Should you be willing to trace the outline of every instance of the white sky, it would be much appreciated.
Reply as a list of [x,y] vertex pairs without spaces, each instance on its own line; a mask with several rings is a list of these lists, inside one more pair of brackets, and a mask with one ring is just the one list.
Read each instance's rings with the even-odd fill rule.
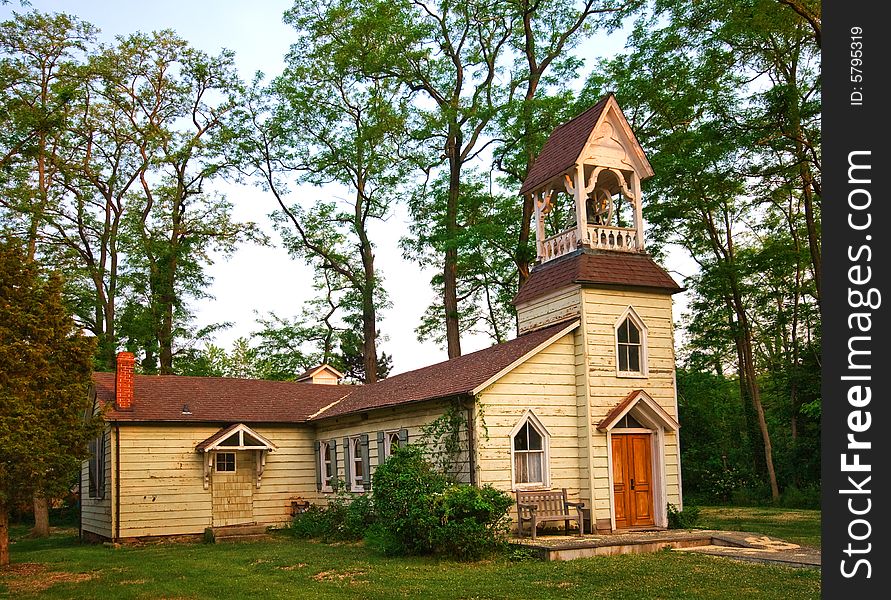
[[[235,52],[237,65],[244,80],[260,69],[268,76],[276,75],[283,69],[283,58],[295,36],[292,28],[282,22],[282,15],[293,3],[289,0],[263,0],[257,3],[238,0],[153,0],[149,1],[119,0],[31,0],[31,8],[14,5],[0,6],[0,18],[5,20],[13,10],[20,12],[32,9],[73,14],[101,29],[101,39],[109,41],[116,35],[170,28],[194,46],[213,54],[225,47]],[[291,260],[281,246],[261,247],[244,245],[228,259],[219,261],[207,270],[214,280],[209,292],[215,299],[194,303],[198,326],[225,321],[234,322],[233,327],[216,335],[215,343],[227,348],[235,338],[248,335],[257,328],[255,317],[273,311],[284,318],[298,315],[305,300],[311,298],[311,270],[302,263]],[[445,350],[432,343],[418,343],[414,330],[434,295],[429,285],[431,274],[403,258],[397,242],[406,232],[407,214],[400,205],[387,222],[378,224],[372,229],[371,238],[376,244],[376,262],[384,277],[393,307],[384,313],[379,329],[387,338],[380,348],[394,357],[393,375],[447,359]],[[267,215],[275,209],[275,201],[254,187],[232,184],[218,186],[235,205],[235,219],[257,221],[277,243]],[[625,40],[620,33],[608,37],[600,36],[585,45],[583,51],[590,62],[621,50]],[[678,253],[670,255],[665,266],[679,283],[694,270],[692,261]],[[310,187],[295,188],[293,199],[307,206],[323,193]],[[491,343],[485,338],[463,337],[462,349],[465,353],[483,348]],[[685,303],[685,294],[675,295],[675,321]]]

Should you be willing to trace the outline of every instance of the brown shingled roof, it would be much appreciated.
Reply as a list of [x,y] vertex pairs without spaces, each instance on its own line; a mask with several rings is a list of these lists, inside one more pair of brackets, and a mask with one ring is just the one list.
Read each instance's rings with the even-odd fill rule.
[[369,385],[324,385],[290,382],[206,377],[136,375],[133,407],[126,411],[114,410],[114,373],[94,372],[93,381],[99,401],[110,407],[105,419],[120,422],[140,422],[163,421],[235,423],[294,423],[426,400],[451,397],[470,393],[537,349],[578,325],[578,320],[559,323],[521,336],[516,339],[430,366],[394,376]]
[[524,181],[520,191],[521,195],[531,192],[538,186],[567,170],[574,165],[597,122],[603,110],[612,94],[610,93],[584,112],[556,128],[548,138]]
[[288,382],[226,378],[159,375],[136,375],[134,383],[134,401],[131,410],[119,411],[114,409],[115,373],[93,373],[93,381],[99,401],[111,407],[105,417],[111,421],[133,421],[238,422],[302,422],[322,408],[347,395],[355,387]]
[[593,251],[581,249],[570,254],[548,262],[535,268],[513,301],[515,305],[527,302],[561,288],[577,283],[586,283],[617,286],[650,288],[664,290],[672,294],[684,290],[647,254],[604,251]]
[[426,400],[459,396],[473,393],[507,368],[536,350],[575,328],[579,320],[567,320],[518,337],[510,341],[423,368],[390,377],[370,385],[357,387],[354,392],[313,419],[314,420]]

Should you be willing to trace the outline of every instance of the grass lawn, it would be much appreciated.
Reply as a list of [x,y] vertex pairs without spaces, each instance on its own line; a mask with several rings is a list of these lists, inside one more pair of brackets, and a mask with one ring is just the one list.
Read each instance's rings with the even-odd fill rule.
[[820,510],[790,509],[771,507],[744,507],[710,506],[701,508],[700,518],[698,526],[702,528],[757,532],[788,541],[817,548],[820,546],[821,536],[820,522],[821,514]]
[[183,599],[248,597],[253,598],[541,598],[648,599],[818,598],[821,592],[819,571],[739,562],[721,558],[669,551],[548,563],[533,561],[512,562],[502,559],[466,564],[422,558],[383,558],[358,545],[328,546],[277,533],[270,541],[221,544],[170,543],[114,548],[78,543],[75,530],[58,530],[47,540],[25,538],[26,528],[13,529],[12,568],[0,571],[0,597],[23,598],[152,598]]

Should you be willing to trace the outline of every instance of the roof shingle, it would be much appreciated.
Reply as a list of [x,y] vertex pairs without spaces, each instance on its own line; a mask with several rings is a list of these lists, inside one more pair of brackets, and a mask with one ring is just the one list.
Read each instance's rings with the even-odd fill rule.
[[683,290],[662,267],[646,254],[604,251],[596,251],[582,249],[536,267],[523,285],[514,299],[514,305],[528,302],[558,289],[577,283],[586,284],[595,284],[658,289],[673,294]]
[[98,372],[93,374],[93,381],[99,401],[111,407],[105,418],[111,421],[172,421],[229,423],[234,422],[266,423],[271,422],[302,422],[317,411],[348,394],[352,386],[321,385],[306,383],[210,377],[198,377],[163,375],[135,375],[134,380],[134,400],[132,408],[126,411],[117,411],[114,407],[115,373]]
[[370,385],[357,387],[355,391],[337,404],[314,418],[315,420],[373,409],[433,399],[445,398],[468,394],[514,363],[554,337],[578,324],[574,319],[552,325],[497,345],[423,368],[390,377]]
[[109,407],[106,420],[122,422],[150,422],[157,421],[235,423],[297,423],[403,404],[468,394],[505,369],[563,332],[567,332],[579,323],[576,319],[552,325],[501,344],[426,367],[394,376],[369,385],[322,385],[307,383],[207,377],[136,375],[134,383],[134,401],[131,410],[119,411],[114,408],[115,373],[96,372],[92,375],[98,400]]
[[597,122],[603,110],[612,94],[608,94],[593,106],[569,121],[561,125],[554,130],[546,141],[524,181],[520,191],[521,195],[531,192],[537,187],[565,171],[574,165]]

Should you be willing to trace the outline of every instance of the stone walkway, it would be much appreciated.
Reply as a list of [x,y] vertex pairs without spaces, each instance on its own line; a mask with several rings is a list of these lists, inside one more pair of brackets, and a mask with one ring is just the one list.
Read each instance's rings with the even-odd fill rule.
[[633,532],[603,535],[568,536],[564,535],[541,535],[534,541],[529,538],[512,538],[510,543],[527,549],[545,560],[568,560],[585,557],[632,553],[652,552],[668,548],[679,551],[694,552],[736,559],[798,567],[820,568],[820,550],[803,546],[756,533],[714,530],[661,530]]
[[749,561],[769,563],[796,567],[821,568],[821,554],[819,549],[804,546],[755,533],[726,531],[712,537],[715,543],[705,546],[682,548],[677,549],[683,551],[689,551]]

